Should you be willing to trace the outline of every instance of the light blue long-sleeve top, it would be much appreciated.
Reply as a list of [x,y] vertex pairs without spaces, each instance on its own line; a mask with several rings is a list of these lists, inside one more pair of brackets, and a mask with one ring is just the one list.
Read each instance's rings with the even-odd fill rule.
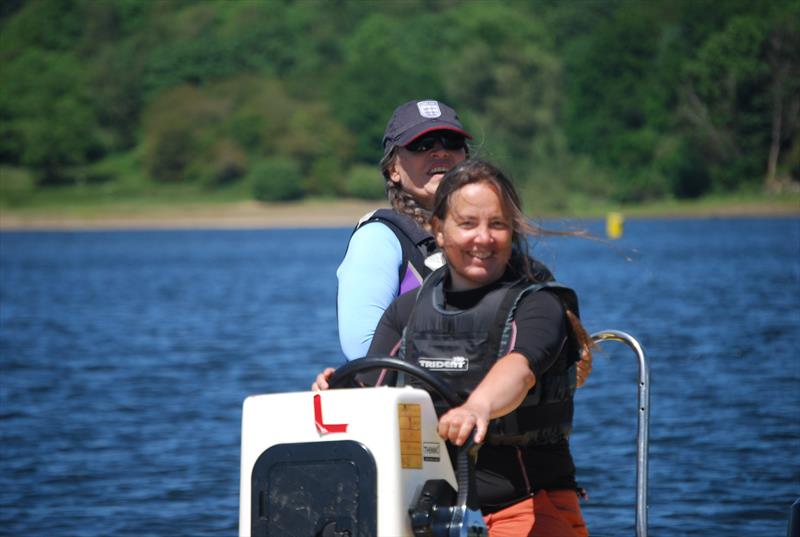
[[392,230],[385,224],[376,221],[367,223],[355,231],[351,238],[344,258],[337,270],[338,286],[337,303],[340,346],[349,361],[366,355],[376,327],[384,311],[400,292],[399,270],[403,260],[401,243]]

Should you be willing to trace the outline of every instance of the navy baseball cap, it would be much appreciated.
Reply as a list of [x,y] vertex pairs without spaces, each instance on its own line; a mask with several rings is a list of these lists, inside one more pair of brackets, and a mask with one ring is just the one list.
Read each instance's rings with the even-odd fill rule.
[[383,138],[384,154],[388,154],[395,146],[405,146],[419,137],[431,131],[444,130],[455,132],[469,139],[473,138],[464,128],[454,110],[444,103],[434,100],[416,100],[405,103],[396,108],[386,127]]

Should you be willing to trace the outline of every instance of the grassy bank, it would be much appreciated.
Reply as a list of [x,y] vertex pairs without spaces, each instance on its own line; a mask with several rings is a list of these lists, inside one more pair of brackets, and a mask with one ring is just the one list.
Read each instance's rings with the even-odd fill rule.
[[[278,204],[268,204],[251,201],[199,200],[173,200],[160,198],[151,200],[89,202],[85,200],[75,204],[48,204],[0,209],[0,229],[103,229],[170,228],[258,228],[281,227],[336,227],[352,225],[359,217],[383,203],[351,200],[315,200]],[[800,215],[800,195],[791,196],[750,198],[730,197],[718,197],[686,202],[663,202],[631,206],[600,205],[575,213],[546,212],[534,216],[581,218],[600,218],[612,210],[621,212],[628,218],[669,217],[774,216]]]
[[622,213],[628,217],[639,218],[680,217],[765,216],[781,216],[800,215],[800,193],[780,194],[782,195],[748,194],[715,195],[691,200],[665,200],[636,204],[622,205],[618,204],[600,203],[584,207],[572,212],[569,216],[584,218],[602,217],[613,211]]
[[[13,170],[4,169],[0,183],[0,229],[136,228],[349,226],[368,210],[385,204],[384,200],[313,199],[288,203],[262,203],[251,200],[246,186],[238,185],[210,190],[197,185],[154,185],[144,188],[140,180],[77,185],[66,187],[39,189],[32,188],[29,178]],[[800,215],[800,193],[773,195],[754,193],[711,196],[694,200],[669,200],[633,205],[622,205],[576,196],[565,201],[560,209],[536,205],[542,197],[522,189],[529,215],[539,217],[598,218],[612,211],[620,211],[628,218]]]

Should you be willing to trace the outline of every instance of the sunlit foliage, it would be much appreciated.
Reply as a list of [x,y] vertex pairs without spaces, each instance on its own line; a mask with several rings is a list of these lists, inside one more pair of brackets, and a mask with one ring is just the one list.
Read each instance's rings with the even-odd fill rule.
[[383,183],[378,167],[381,135],[392,108],[415,98],[437,98],[453,105],[474,137],[473,152],[506,167],[540,204],[562,208],[569,197],[634,201],[753,189],[775,191],[796,188],[800,166],[800,0],[693,0],[515,1],[401,0],[369,3],[361,0],[169,1],[28,0],[4,3],[0,16],[0,165],[32,172],[37,188],[91,181],[115,181],[113,162],[138,163],[142,184],[190,184],[213,190],[238,184],[258,199],[294,199],[306,196],[382,197]]

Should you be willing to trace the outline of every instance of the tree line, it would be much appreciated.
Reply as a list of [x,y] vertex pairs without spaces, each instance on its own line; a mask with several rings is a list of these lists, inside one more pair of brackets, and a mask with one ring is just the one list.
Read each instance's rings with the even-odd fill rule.
[[257,199],[282,200],[314,196],[381,197],[382,186],[377,169],[382,131],[394,106],[415,98],[437,98],[453,106],[475,138],[472,152],[506,167],[524,187],[556,201],[567,194],[625,202],[745,190],[775,191],[796,187],[800,172],[800,0],[470,0],[149,0],[8,0],[0,6],[0,167],[30,170],[39,189],[66,184],[112,182],[130,166],[150,184],[195,184],[211,190],[245,184]]

